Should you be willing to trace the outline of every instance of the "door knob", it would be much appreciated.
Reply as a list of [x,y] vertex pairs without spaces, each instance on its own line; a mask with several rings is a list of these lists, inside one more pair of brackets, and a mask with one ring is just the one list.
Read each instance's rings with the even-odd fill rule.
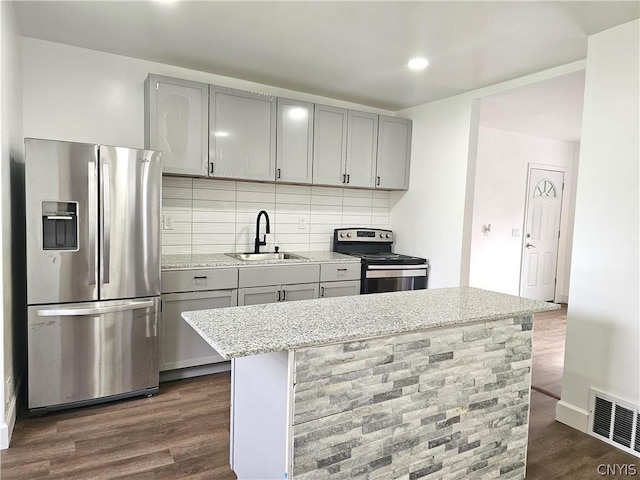
[[525,247],[528,248],[536,248],[536,246],[532,244],[528,243],[526,243]]

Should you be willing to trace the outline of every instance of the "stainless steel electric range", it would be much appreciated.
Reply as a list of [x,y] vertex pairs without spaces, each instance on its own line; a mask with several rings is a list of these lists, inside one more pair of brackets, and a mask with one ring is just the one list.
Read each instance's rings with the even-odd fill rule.
[[428,280],[428,265],[426,259],[402,254],[392,253],[393,232],[389,230],[366,228],[342,228],[334,230],[334,239],[333,248],[335,252],[361,257],[361,294],[423,289],[427,288]]

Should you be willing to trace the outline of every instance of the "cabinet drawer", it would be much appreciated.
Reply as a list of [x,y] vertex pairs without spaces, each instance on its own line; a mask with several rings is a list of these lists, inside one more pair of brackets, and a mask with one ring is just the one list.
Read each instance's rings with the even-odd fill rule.
[[295,264],[297,265],[253,267],[243,268],[239,269],[239,287],[246,287],[303,283],[317,283],[319,279],[319,264]]
[[235,289],[238,285],[238,268],[229,268],[227,269],[197,269],[168,271],[162,272],[161,279],[161,289],[162,293],[170,293],[211,290]]
[[332,281],[355,280],[360,280],[361,272],[361,264],[358,262],[349,262],[351,263],[335,264],[320,264],[320,282]]

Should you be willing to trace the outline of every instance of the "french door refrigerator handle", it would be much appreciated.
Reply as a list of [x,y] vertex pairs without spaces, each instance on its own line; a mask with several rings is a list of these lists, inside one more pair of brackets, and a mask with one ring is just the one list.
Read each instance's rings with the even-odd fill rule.
[[89,284],[92,285],[96,283],[97,244],[96,246],[97,216],[96,172],[96,165],[95,158],[88,161],[88,208],[89,230],[89,242],[88,253],[89,257],[88,262],[89,266],[89,270],[88,274],[89,278]]
[[108,163],[104,163],[102,180],[103,186],[102,204],[103,216],[103,228],[102,232],[103,236],[103,250],[102,254],[103,258],[103,277],[102,282],[106,284],[110,282],[110,257],[111,223],[110,212],[111,208],[110,199],[110,167]]
[[70,308],[37,310],[37,315],[40,317],[63,316],[73,316],[96,315],[124,311],[134,310],[153,307],[155,301],[151,300],[147,300],[143,301],[139,301],[123,304],[100,307]]

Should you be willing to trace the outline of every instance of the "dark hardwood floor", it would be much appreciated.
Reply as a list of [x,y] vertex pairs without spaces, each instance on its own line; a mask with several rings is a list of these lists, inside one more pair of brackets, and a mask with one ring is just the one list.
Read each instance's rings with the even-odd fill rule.
[[[161,479],[208,480],[231,480],[236,478],[229,466],[228,455],[230,377],[228,372],[199,378],[161,384],[161,395],[51,414],[38,418],[20,415],[15,428],[10,449],[0,452],[0,479],[5,480],[33,480],[37,479],[92,480],[120,479],[141,480]],[[531,394],[530,434],[527,463],[527,479],[540,480],[563,479],[587,480],[603,478],[596,469],[602,464],[634,464],[639,472],[636,477],[619,477],[609,476],[605,478],[640,478],[640,463],[638,459],[594,438],[554,421],[556,398],[535,390]],[[537,315],[534,327],[533,387],[560,395],[566,317],[566,309]]]

